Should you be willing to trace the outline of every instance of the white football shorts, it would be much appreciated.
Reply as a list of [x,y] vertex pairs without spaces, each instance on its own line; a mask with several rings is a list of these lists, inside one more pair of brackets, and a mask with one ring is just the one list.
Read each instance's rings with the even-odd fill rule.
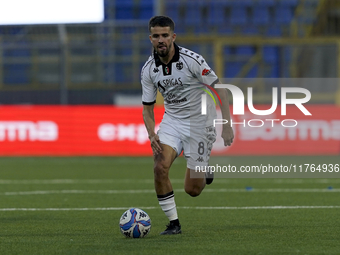
[[194,126],[190,128],[190,125],[188,121],[184,121],[180,119],[176,119],[172,118],[165,113],[159,129],[157,133],[160,139],[160,142],[167,145],[171,147],[177,152],[178,157],[182,152],[185,157],[187,161],[187,168],[195,170],[197,166],[201,167],[208,166],[210,155],[213,145],[216,140],[216,130],[213,126],[205,127],[196,127]]

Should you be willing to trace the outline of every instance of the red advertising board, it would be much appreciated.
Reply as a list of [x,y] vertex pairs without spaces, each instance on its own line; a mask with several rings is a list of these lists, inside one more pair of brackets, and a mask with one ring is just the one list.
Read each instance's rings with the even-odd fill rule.
[[[215,155],[222,155],[226,154],[233,155],[328,155],[326,154],[335,155],[340,154],[340,107],[320,105],[310,105],[305,106],[312,115],[305,115],[295,106],[291,106],[287,107],[287,115],[283,116],[279,107],[274,113],[268,116],[258,116],[246,111],[244,116],[233,116],[233,121],[238,124],[233,125],[235,135],[235,140],[230,148],[224,147],[221,140],[216,142],[214,146],[214,151]],[[272,106],[256,106],[255,108],[259,110],[269,109]]]
[[[143,123],[142,112],[142,107],[85,106],[0,106],[0,156],[114,156],[143,156],[152,154],[147,134]],[[212,153],[216,155],[299,155],[340,154],[340,107],[320,105],[308,105],[307,108],[313,116],[306,116],[295,106],[287,107],[287,116],[281,116],[279,107],[271,116],[257,116],[247,112],[242,116],[233,116],[233,127],[235,131],[235,140],[231,147],[224,147],[220,138],[215,144]],[[156,126],[160,123],[164,110],[164,108],[155,108]],[[256,106],[257,109],[269,109],[271,106]],[[218,130],[223,125],[217,124]]]

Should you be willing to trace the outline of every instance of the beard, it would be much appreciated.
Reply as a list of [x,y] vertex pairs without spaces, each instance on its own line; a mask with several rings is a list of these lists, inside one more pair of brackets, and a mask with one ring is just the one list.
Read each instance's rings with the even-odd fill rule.
[[164,48],[166,49],[160,49],[158,46],[161,46],[159,45],[156,47],[156,50],[157,54],[161,57],[165,57],[169,54],[171,46],[171,44],[168,46],[165,45],[165,44],[160,45],[166,47]]

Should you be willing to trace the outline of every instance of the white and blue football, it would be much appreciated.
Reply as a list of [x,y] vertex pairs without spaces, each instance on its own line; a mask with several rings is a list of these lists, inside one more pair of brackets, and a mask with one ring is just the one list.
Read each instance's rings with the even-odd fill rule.
[[120,219],[120,220],[119,224],[121,233],[125,236],[131,238],[142,238],[146,236],[150,231],[151,227],[151,220],[148,214],[144,211],[138,208],[131,208],[126,211],[123,214]]

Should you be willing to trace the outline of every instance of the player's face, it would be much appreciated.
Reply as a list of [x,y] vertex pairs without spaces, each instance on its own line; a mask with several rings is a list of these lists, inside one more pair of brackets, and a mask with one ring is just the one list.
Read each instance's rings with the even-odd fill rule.
[[176,34],[171,31],[169,27],[163,27],[158,26],[154,27],[151,27],[151,34],[149,37],[154,49],[160,57],[164,57],[168,56],[169,53],[174,41],[175,41],[176,35]]

